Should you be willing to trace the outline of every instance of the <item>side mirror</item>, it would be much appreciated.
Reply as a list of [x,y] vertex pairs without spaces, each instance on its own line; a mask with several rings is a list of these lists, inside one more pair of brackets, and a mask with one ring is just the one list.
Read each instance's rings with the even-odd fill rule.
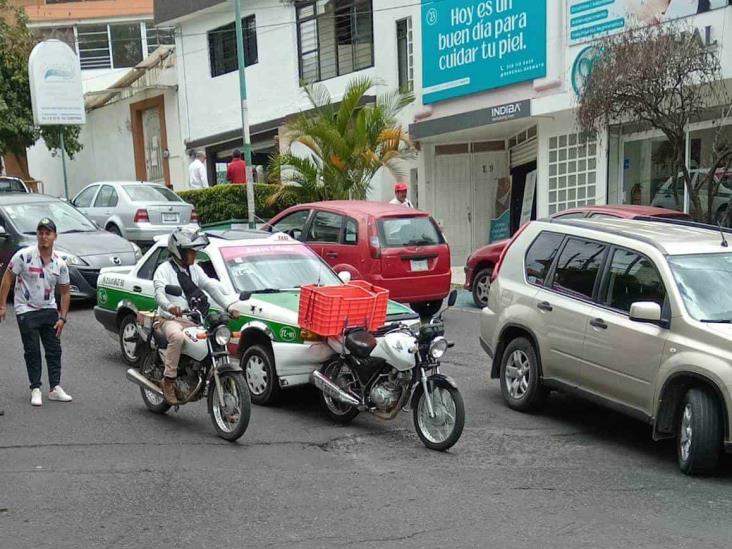
[[8,235],[8,234],[4,226],[0,225],[0,237],[7,237]]
[[454,289],[449,293],[448,300],[448,307],[451,307],[455,305],[457,301],[458,294],[456,289]]
[[239,295],[239,300],[244,301],[246,301],[250,299],[252,295],[252,292],[246,291],[242,291]]
[[636,302],[631,305],[629,317],[631,321],[653,323],[660,322],[662,318],[662,311],[660,305],[654,302]]
[[172,296],[176,297],[180,297],[183,295],[183,291],[181,287],[174,285],[166,285],[165,288],[165,293]]
[[338,273],[338,275],[339,279],[344,283],[348,283],[352,280],[352,276],[350,272],[346,271],[342,271]]

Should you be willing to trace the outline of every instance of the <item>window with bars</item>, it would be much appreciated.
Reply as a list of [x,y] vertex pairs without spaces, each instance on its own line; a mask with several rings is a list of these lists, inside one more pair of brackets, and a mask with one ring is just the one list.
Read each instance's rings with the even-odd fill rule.
[[374,57],[372,7],[371,0],[319,0],[297,2],[296,7],[300,80],[304,82],[320,81],[350,73],[373,66]]
[[[213,30],[208,33],[211,76],[215,77],[238,70],[237,50],[235,25],[233,22]],[[256,26],[256,16],[252,15],[242,19],[245,67],[258,63],[258,56]]]
[[400,91],[405,92],[411,92],[413,88],[413,48],[412,25],[411,17],[396,21],[397,43],[398,81]]
[[175,31],[174,27],[156,27],[149,23],[145,24],[147,47],[147,51],[148,55],[154,52],[159,46],[166,45],[175,45]]
[[595,204],[596,195],[597,161],[597,142],[580,134],[573,134],[551,137],[549,141],[549,215],[569,208],[586,206]]

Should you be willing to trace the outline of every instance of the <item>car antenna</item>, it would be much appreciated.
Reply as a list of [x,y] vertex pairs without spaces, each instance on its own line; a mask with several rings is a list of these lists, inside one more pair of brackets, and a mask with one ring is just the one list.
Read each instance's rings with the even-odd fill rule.
[[728,247],[728,243],[725,237],[723,229],[721,224],[718,220],[718,225],[722,239],[721,246],[726,248]]

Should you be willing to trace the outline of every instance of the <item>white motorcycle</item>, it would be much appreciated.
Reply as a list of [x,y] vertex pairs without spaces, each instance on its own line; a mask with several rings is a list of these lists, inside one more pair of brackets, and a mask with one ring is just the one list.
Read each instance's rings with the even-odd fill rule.
[[[183,330],[186,337],[181,355],[175,386],[178,405],[186,404],[207,397],[208,411],[217,434],[224,439],[233,442],[243,435],[249,424],[251,409],[250,393],[241,368],[236,364],[230,362],[227,347],[232,335],[227,325],[230,319],[227,313],[209,313],[204,317],[193,302],[190,310],[183,315],[197,325]],[[171,406],[165,399],[160,385],[163,379],[164,360],[167,343],[164,335],[153,327],[155,319],[154,313],[143,315],[143,322],[138,322],[139,340],[146,343],[146,352],[138,368],[127,369],[127,379],[139,385],[143,401],[150,411],[161,414],[167,412]],[[180,287],[170,285],[165,288],[167,294],[177,296],[183,295]],[[241,294],[240,299],[248,299],[249,295]]]
[[[311,374],[311,381],[321,392],[321,400],[328,415],[336,422],[349,423],[363,410],[383,419],[390,420],[395,418],[401,410],[411,406],[416,432],[426,447],[442,452],[453,446],[461,436],[465,419],[464,403],[456,384],[452,379],[440,372],[440,360],[452,345],[444,337],[443,310],[427,324],[414,331],[404,324],[393,324],[382,328],[376,336],[363,329],[351,329],[338,338],[328,338],[328,344],[339,355]],[[448,299],[448,307],[454,305],[458,294],[453,289]]]

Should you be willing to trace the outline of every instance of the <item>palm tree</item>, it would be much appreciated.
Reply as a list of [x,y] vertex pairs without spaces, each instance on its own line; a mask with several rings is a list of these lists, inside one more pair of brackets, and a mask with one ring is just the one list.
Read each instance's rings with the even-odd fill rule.
[[[290,143],[288,152],[274,155],[271,160],[269,180],[279,187],[269,200],[273,203],[295,200],[302,202],[336,199],[365,199],[374,176],[382,168],[386,168],[397,178],[404,176],[401,167],[402,161],[414,156],[415,150],[407,134],[397,122],[397,114],[415,99],[412,94],[393,91],[378,95],[375,104],[363,105],[363,97],[376,84],[370,77],[361,77],[351,80],[340,103],[334,103],[326,87],[321,85],[307,85],[304,89],[313,109],[299,115],[288,125],[287,132]],[[297,154],[291,149],[295,142],[303,147],[307,154]]]

